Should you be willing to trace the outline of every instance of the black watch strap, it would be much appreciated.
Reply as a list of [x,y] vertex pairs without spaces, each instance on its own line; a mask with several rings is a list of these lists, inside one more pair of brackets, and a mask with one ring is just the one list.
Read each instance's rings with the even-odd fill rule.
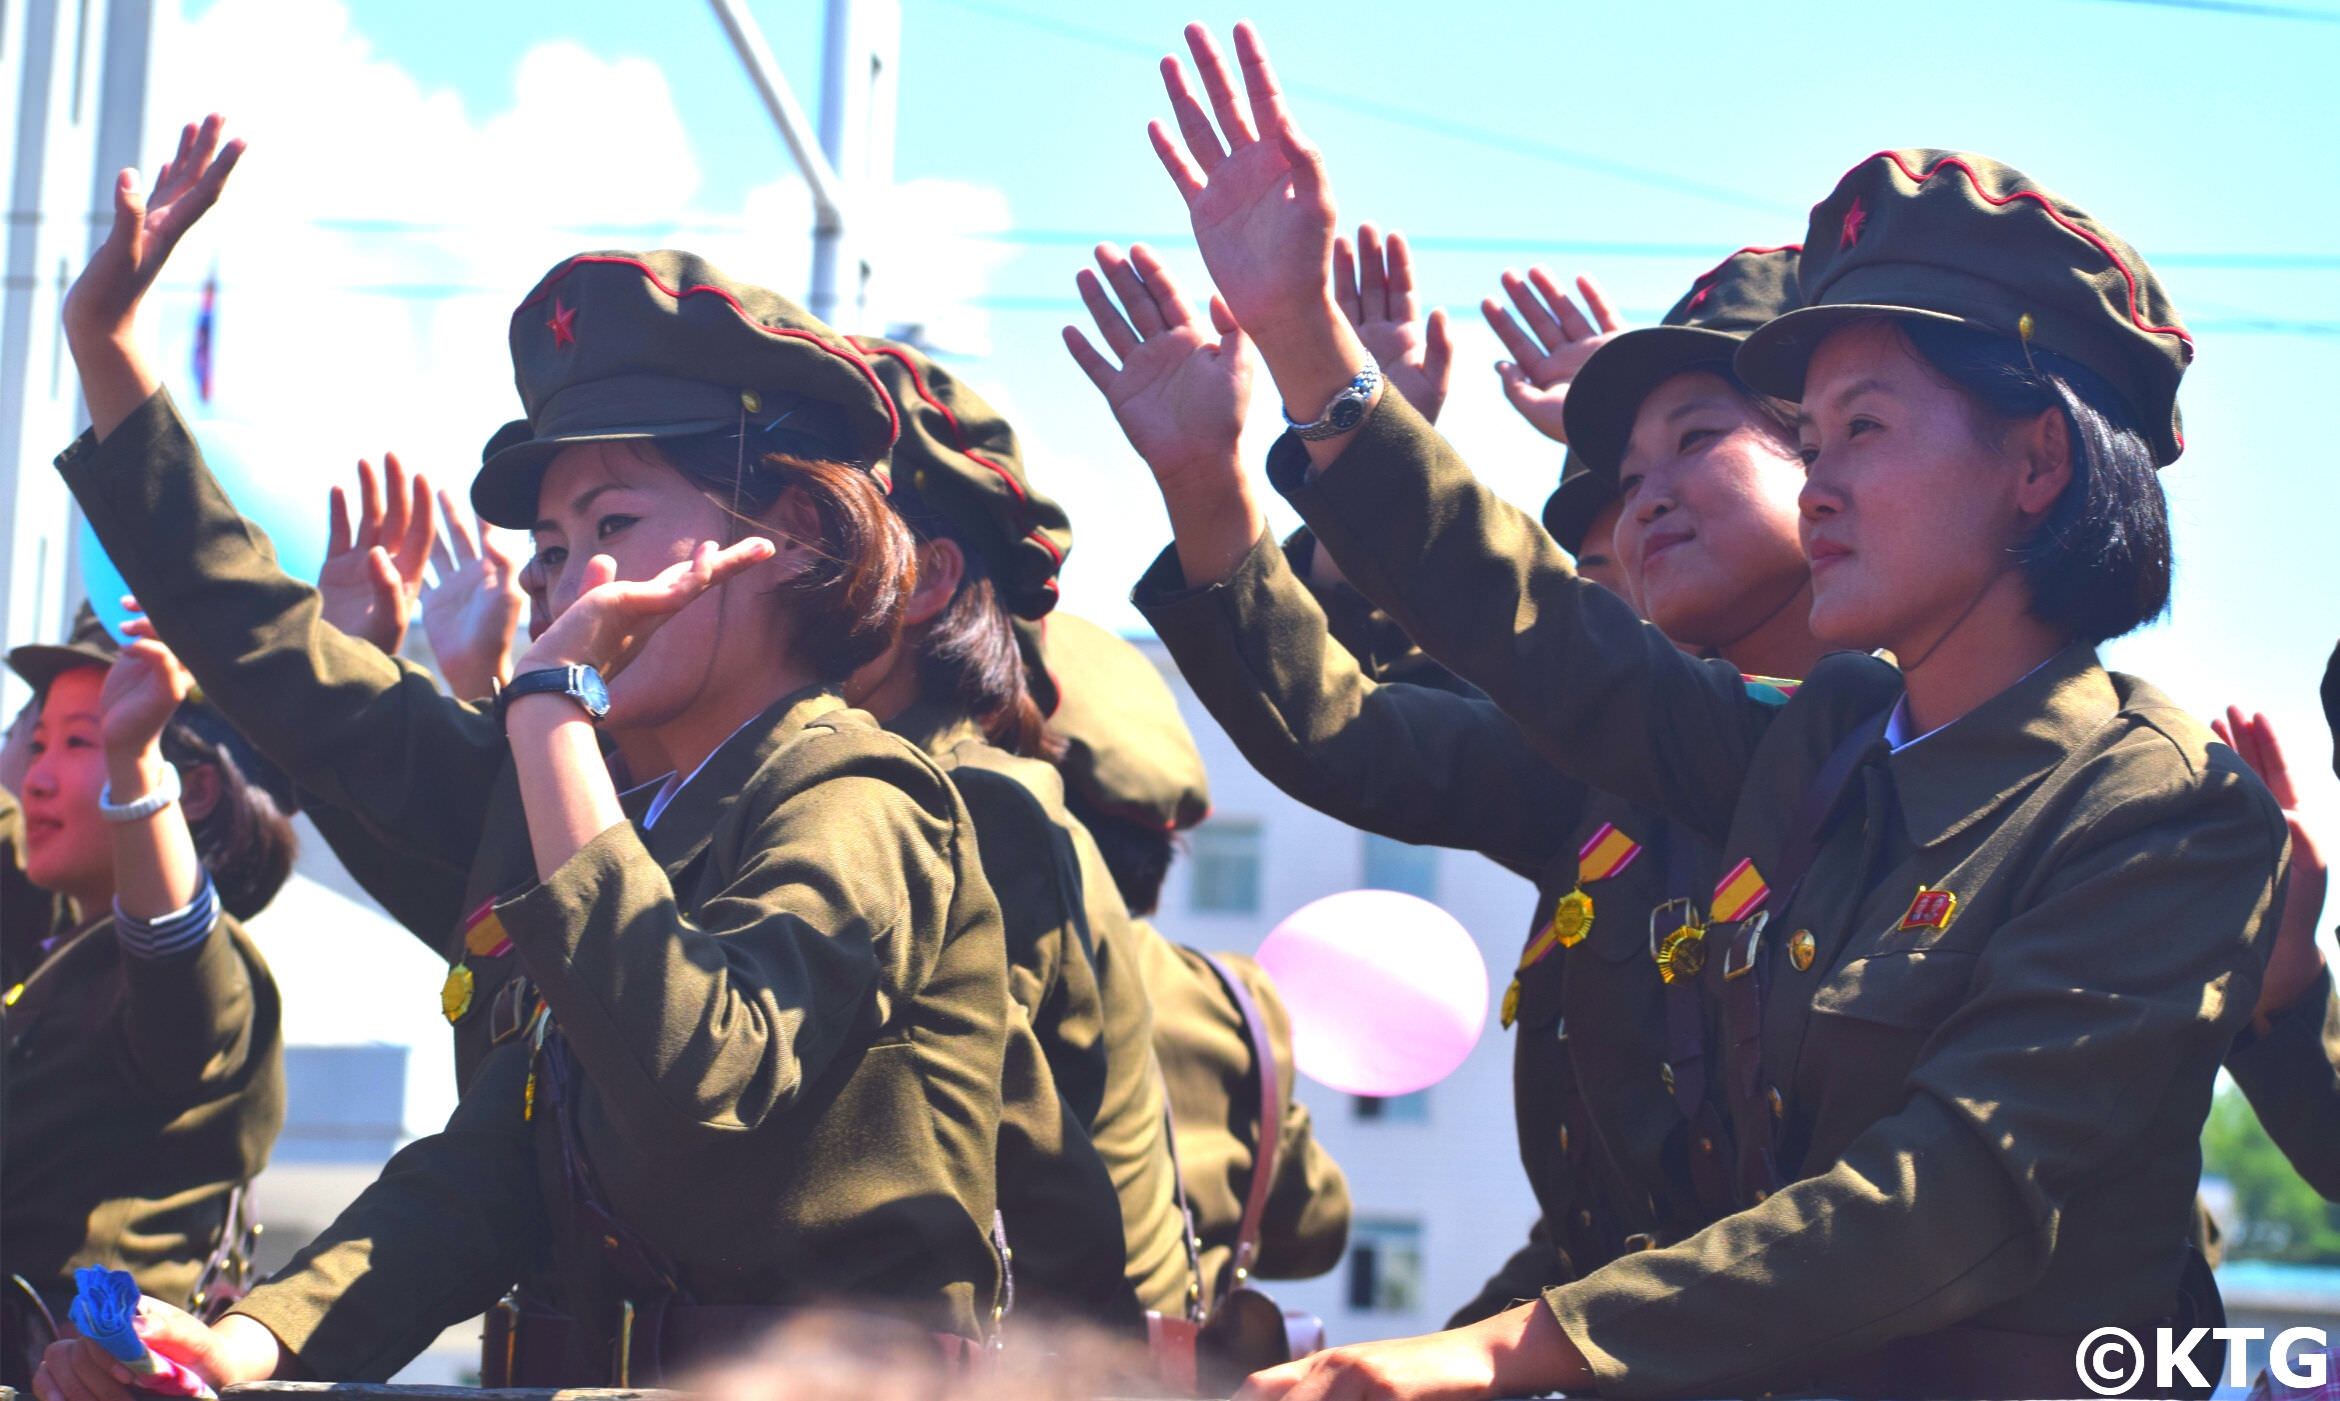
[[494,714],[499,725],[506,725],[509,706],[519,698],[534,694],[559,694],[575,700],[588,717],[597,722],[601,717],[587,700],[585,680],[591,668],[573,664],[567,666],[543,668],[521,673],[500,688],[494,698]]

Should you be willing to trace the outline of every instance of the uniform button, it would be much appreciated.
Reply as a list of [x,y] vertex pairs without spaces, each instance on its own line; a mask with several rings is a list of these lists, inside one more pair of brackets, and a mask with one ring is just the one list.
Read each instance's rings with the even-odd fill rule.
[[1592,1214],[1588,1211],[1580,1211],[1578,1217],[1579,1225],[1586,1229],[1590,1229],[1593,1221]]
[[1713,1152],[1714,1146],[1710,1137],[1700,1136],[1697,1146],[1700,1152],[1709,1154]]
[[1755,1204],[1759,1205],[1766,1201],[1769,1195],[1768,1191],[1761,1189],[1757,1189],[1753,1194],[1753,1200]]
[[1775,1085],[1767,1090],[1766,1095],[1767,1102],[1775,1117],[1784,1117],[1784,1099]]
[[1661,1063],[1661,1082],[1669,1094],[1674,1093],[1676,1084],[1674,1071],[1671,1064]]
[[1569,1151],[1570,1143],[1570,1134],[1566,1125],[1561,1125],[1559,1131],[1559,1143],[1560,1149],[1564,1154]]
[[1816,942],[1810,930],[1798,930],[1791,937],[1788,944],[1789,958],[1794,969],[1799,972],[1808,971],[1813,964],[1816,954]]

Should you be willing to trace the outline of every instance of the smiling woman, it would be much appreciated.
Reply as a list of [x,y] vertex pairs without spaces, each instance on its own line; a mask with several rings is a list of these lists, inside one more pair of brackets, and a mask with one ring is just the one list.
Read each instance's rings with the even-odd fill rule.
[[[319,621],[314,591],[285,576],[209,475],[130,334],[140,296],[239,155],[213,120],[187,129],[149,204],[123,182],[113,232],[73,290],[66,325],[95,427],[60,463],[95,527],[211,699],[277,755],[292,774],[415,862],[464,872],[466,921],[448,932],[444,1012],[455,1026],[464,1094],[445,1131],[413,1143],[292,1266],[211,1329],[158,1308],[147,1341],[217,1385],[286,1373],[360,1381],[388,1376],[444,1329],[505,1297],[500,1372],[537,1385],[649,1383],[739,1344],[793,1309],[844,1296],[884,1303],[932,1333],[938,1365],[980,1337],[1002,1279],[992,1231],[1001,1086],[1011,1026],[1000,927],[963,803],[932,761],[842,702],[835,685],[894,634],[916,574],[911,542],[871,469],[894,439],[893,407],[857,350],[792,303],[679,252],[581,254],[554,266],[512,313],[509,343],[528,421],[483,462],[472,499],[487,522],[535,531],[548,615],[491,714],[441,696],[425,675]],[[82,1343],[52,1347],[38,1381],[46,1401],[123,1397],[123,1377]],[[596,723],[673,769],[621,802]],[[724,437],[719,475],[688,444]]]

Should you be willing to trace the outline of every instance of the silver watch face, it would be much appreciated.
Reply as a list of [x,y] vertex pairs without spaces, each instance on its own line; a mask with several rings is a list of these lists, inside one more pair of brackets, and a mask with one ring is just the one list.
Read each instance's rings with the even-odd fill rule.
[[1346,431],[1358,425],[1365,415],[1364,397],[1345,392],[1332,406],[1326,421],[1333,428],[1340,431]]
[[598,720],[606,716],[610,707],[610,699],[606,684],[596,669],[581,666],[576,683],[576,698],[592,718]]

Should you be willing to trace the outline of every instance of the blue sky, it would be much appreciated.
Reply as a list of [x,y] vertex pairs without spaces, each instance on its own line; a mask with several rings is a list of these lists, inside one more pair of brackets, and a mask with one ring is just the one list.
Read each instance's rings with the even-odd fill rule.
[[[1453,437],[1498,488],[1532,507],[1559,461],[1502,406],[1474,306],[1506,265],[1595,272],[1632,315],[1651,318],[1723,251],[1800,236],[1804,211],[1852,161],[1886,145],[1962,146],[2012,162],[2105,220],[2154,260],[2202,344],[2184,393],[2190,451],[2169,472],[2181,566],[2176,618],[2112,654],[2200,710],[2232,698],[2278,713],[2305,768],[2322,771],[2325,744],[2313,689],[2340,622],[2327,585],[2336,490],[2321,416],[2340,365],[2340,188],[2329,167],[2340,5],[2145,4],[2108,0],[1983,0],[1956,8],[1828,2],[1793,6],[1529,4],[1450,0],[1435,5],[1259,3],[1242,12],[1141,0],[1108,7],[1048,0],[904,0],[897,176],[990,188],[1008,212],[970,297],[988,324],[988,353],[960,364],[964,376],[1015,410],[1036,478],[1072,505],[1078,540],[1066,587],[1074,609],[1133,624],[1121,596],[1166,532],[1150,486],[1057,340],[1089,238],[1180,234],[1184,213],[1146,146],[1142,126],[1164,107],[1153,65],[1189,18],[1261,23],[1306,128],[1327,151],[1345,215],[1404,228],[1423,250],[1424,290],[1469,329],[1450,414]],[[720,220],[788,171],[787,158],[704,4],[600,1],[349,0],[349,29],[373,56],[479,124],[516,104],[515,73],[533,48],[563,39],[604,60],[645,59],[666,75],[695,214]],[[753,6],[808,107],[817,104],[820,3],[761,0]],[[223,273],[222,376],[232,382],[237,277]],[[238,86],[271,82],[270,65],[219,84],[230,113]],[[591,151],[565,153],[564,180],[592,180]],[[493,424],[464,423],[448,437],[476,443]],[[189,0],[191,20],[239,0]],[[565,98],[585,114],[599,95],[583,86]],[[495,342],[463,346],[493,372]],[[517,162],[508,179],[522,193],[536,172]],[[1654,244],[1654,253],[1571,251]]]

